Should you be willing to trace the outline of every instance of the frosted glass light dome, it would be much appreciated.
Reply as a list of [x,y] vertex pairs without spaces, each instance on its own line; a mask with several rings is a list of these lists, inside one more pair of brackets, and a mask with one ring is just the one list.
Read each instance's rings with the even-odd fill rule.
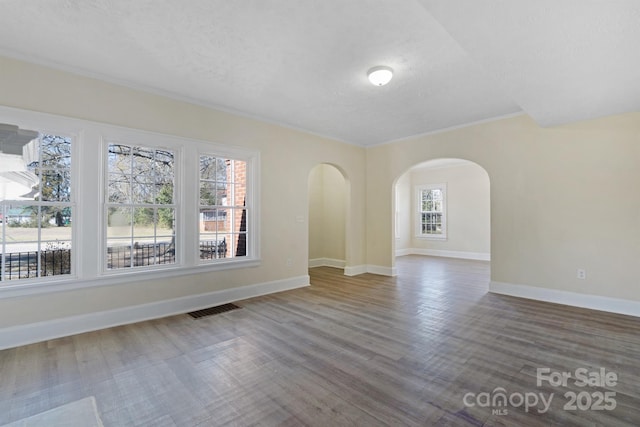
[[393,75],[393,71],[390,67],[384,66],[377,66],[370,69],[367,74],[370,82],[376,86],[382,86],[387,84],[392,79]]

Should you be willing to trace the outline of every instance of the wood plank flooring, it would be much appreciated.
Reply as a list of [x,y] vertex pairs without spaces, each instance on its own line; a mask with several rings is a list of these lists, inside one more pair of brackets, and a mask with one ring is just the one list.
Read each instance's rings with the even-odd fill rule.
[[[412,426],[450,425],[459,426],[640,426],[640,319],[636,318],[488,294],[489,264],[485,262],[414,256],[398,258],[398,277],[392,278],[367,274],[354,277],[343,277],[341,269],[317,268],[310,270],[312,287],[237,302],[243,308],[196,320],[186,314],[0,351],[0,425],[88,396],[94,396],[105,426]],[[536,385],[537,369],[546,367],[552,372],[572,372],[584,367],[590,374],[603,368],[618,375],[616,385],[606,387],[578,387],[571,378],[566,386]],[[547,412],[541,402],[525,410],[517,394],[532,400],[534,394],[554,397]],[[615,392],[613,410],[588,410],[604,392]],[[566,393],[576,393],[583,409],[565,410]],[[500,386],[511,400],[506,406],[490,405]]]

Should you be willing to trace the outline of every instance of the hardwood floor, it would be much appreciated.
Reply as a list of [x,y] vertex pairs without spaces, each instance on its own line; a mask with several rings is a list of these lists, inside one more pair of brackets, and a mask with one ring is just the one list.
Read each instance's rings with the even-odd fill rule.
[[[415,256],[398,258],[398,278],[369,275],[344,277],[341,270],[326,268],[311,269],[311,287],[238,302],[241,309],[198,319],[181,315],[0,351],[0,425],[88,396],[94,396],[105,426],[294,426],[389,425],[532,426],[569,425],[640,426],[640,319],[488,294],[489,263]],[[593,375],[602,368],[617,375],[617,381],[605,387],[578,387],[574,373],[580,368]],[[566,387],[536,382],[537,368],[546,368],[554,372],[571,372]],[[600,404],[616,405],[614,410],[587,410],[607,392],[616,392]],[[509,399],[506,406],[491,405],[501,386]],[[571,401],[564,393],[577,393],[577,410],[563,409]],[[534,402],[534,394],[539,402],[526,410],[520,398]],[[540,395],[547,401],[554,394],[547,412]]]

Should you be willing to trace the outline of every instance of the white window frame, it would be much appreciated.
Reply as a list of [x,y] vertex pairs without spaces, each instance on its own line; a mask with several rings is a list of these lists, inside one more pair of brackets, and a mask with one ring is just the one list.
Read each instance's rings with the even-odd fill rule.
[[[196,195],[195,200],[195,225],[194,230],[196,238],[196,243],[193,247],[196,258],[201,266],[213,266],[217,265],[224,267],[228,265],[250,263],[260,259],[259,231],[257,227],[259,215],[259,188],[258,184],[259,168],[259,152],[242,149],[238,147],[212,145],[200,148],[196,157],[197,165],[194,169],[194,176],[196,184],[193,191]],[[199,227],[200,195],[200,156],[209,156],[242,161],[246,162],[246,192],[245,196],[246,204],[246,225],[247,229],[246,238],[247,252],[245,256],[238,257],[211,259],[200,259],[200,232]]]
[[[178,218],[182,218],[179,214],[179,208],[178,189],[182,189],[180,176],[182,155],[182,149],[180,145],[176,143],[167,143],[171,141],[163,141],[167,145],[158,145],[156,137],[152,140],[148,140],[140,135],[137,135],[131,139],[127,138],[114,140],[116,139],[104,138],[102,147],[104,160],[103,165],[103,183],[102,187],[103,203],[102,217],[103,237],[103,254],[101,264],[103,274],[110,274],[127,273],[133,271],[138,271],[162,269],[170,269],[183,264],[180,261],[181,250],[180,252],[182,236],[177,235],[180,225]],[[107,226],[108,222],[107,213],[109,208],[115,207],[119,204],[109,202],[108,197],[109,172],[108,163],[108,147],[112,144],[120,144],[133,148],[140,147],[171,151],[174,155],[174,180],[173,184],[174,192],[173,204],[161,205],[149,205],[149,207],[166,207],[175,209],[174,224],[178,226],[174,230],[175,244],[175,263],[157,264],[146,266],[135,266],[112,269],[109,269],[107,263],[108,247]],[[120,205],[124,207],[132,207],[137,204],[132,201]],[[138,141],[143,139],[144,143]]]
[[[161,279],[221,270],[260,266],[260,182],[260,154],[257,150],[139,130],[60,116],[0,106],[0,122],[48,133],[72,137],[72,166],[71,170],[73,211],[72,252],[72,274],[29,279],[13,280],[0,283],[0,299],[101,286],[122,285],[141,280]],[[176,228],[176,264],[106,270],[106,229],[105,206],[107,146],[111,142],[119,142],[129,145],[172,149],[176,154],[175,182]],[[247,214],[248,250],[247,256],[232,258],[216,263],[201,263],[199,255],[198,228],[198,197],[199,173],[198,166],[200,154],[212,154],[247,161],[247,206],[251,207]]]
[[[447,199],[448,201],[447,187],[447,183],[442,183],[438,184],[425,184],[416,186],[415,195],[415,234],[417,238],[429,240],[447,240]],[[442,205],[442,233],[438,234],[428,234],[422,232],[422,196],[424,191],[436,190],[437,189],[441,190],[443,196]]]
[[[78,189],[80,185],[78,178],[78,156],[81,137],[81,132],[78,128],[53,120],[49,116],[30,112],[23,113],[19,110],[5,107],[1,107],[0,112],[0,122],[16,125],[23,129],[29,129],[44,134],[63,136],[71,138],[71,164],[70,168],[71,180],[71,196],[69,202],[60,202],[61,205],[66,205],[71,208],[73,225],[71,231],[71,268],[70,274],[45,276],[4,281],[0,281],[0,291],[4,288],[11,289],[28,289],[51,285],[63,281],[71,281],[76,280],[81,269],[78,230],[82,222],[79,215],[82,208],[75,202],[78,198]],[[12,204],[27,206],[46,206],[53,202],[41,201],[7,201]],[[3,218],[0,227],[7,227],[6,222]],[[41,231],[38,231],[38,240],[41,240]],[[0,298],[4,295],[0,293]]]

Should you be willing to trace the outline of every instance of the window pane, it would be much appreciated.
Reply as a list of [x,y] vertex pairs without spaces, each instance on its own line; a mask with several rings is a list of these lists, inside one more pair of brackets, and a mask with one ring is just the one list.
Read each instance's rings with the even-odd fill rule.
[[235,235],[235,243],[236,241],[235,248],[236,251],[235,256],[237,257],[242,256],[246,256],[248,252],[247,241],[247,233],[240,233]]
[[140,176],[138,177],[134,177],[132,188],[132,203],[137,204],[153,204],[155,199],[154,188],[155,186],[153,182],[147,181],[144,180],[145,176]]
[[131,193],[130,176],[118,173],[110,173],[108,180],[108,201],[116,203],[127,203],[131,201]]
[[228,253],[227,242],[224,236],[211,233],[204,233],[200,235],[200,259],[213,259],[226,258]]
[[156,195],[159,199],[157,203],[172,204],[173,202],[174,163],[174,153],[166,150],[157,150],[155,154],[155,164],[154,162],[155,171]]
[[132,254],[134,266],[146,266],[153,265],[157,264],[157,259],[159,255],[158,247],[155,243],[153,237],[150,239],[138,239],[137,237],[134,243]]
[[157,208],[157,219],[156,232],[158,236],[174,236],[175,210],[174,208]]
[[153,177],[153,166],[155,162],[155,154],[154,150],[149,148],[143,147],[133,147],[132,151],[133,161],[133,170],[134,176],[142,175],[150,177]]
[[38,226],[39,222],[38,217],[40,211],[38,206],[8,205],[5,214],[6,221],[5,238],[6,242],[38,241]]
[[210,209],[204,208],[200,210],[200,225],[199,227],[200,231],[205,233],[210,232],[221,232],[226,229],[226,225],[227,218],[226,216],[227,212],[222,209]]
[[145,239],[145,241],[149,240],[153,242],[155,234],[155,223],[156,221],[154,208],[134,208],[133,221],[134,219],[133,235],[136,242],[139,238],[146,237],[150,237],[150,239]]
[[156,244],[157,246],[156,264],[170,264],[175,263],[175,238],[173,235],[171,238],[159,237]]
[[131,228],[132,222],[132,209],[128,207],[114,207],[108,209],[107,220],[107,237],[130,237],[132,232]]
[[131,267],[131,239],[107,239],[107,269],[113,269],[126,268]]
[[40,148],[43,166],[48,168],[63,169],[70,169],[71,165],[71,138],[52,135],[43,135],[41,138]]
[[37,243],[28,248],[23,244],[8,244],[6,249],[4,269],[4,278],[7,280],[34,278],[38,277],[38,258]]
[[434,202],[432,201],[426,201],[425,204],[424,211],[432,211],[434,207]]
[[127,175],[131,175],[131,147],[120,144],[110,144],[108,148],[108,167],[110,172],[116,172]]
[[227,205],[227,183],[220,183],[204,181],[200,185],[200,206],[206,206]]
[[234,209],[230,208],[218,208],[217,211],[218,219],[217,223],[218,227],[217,229],[218,233],[224,233],[228,232],[233,231],[234,221]]
[[71,198],[71,176],[70,172],[61,170],[55,171],[47,170],[43,170],[41,175],[40,186],[40,196],[42,201],[55,201],[68,202]]
[[41,240],[54,242],[57,241],[71,241],[72,237],[72,210],[70,207],[48,206],[41,206]]
[[71,241],[64,241],[58,239],[54,241],[42,241],[40,248],[40,266],[41,276],[47,276],[71,274]]
[[228,161],[225,159],[206,155],[202,155],[200,158],[200,175],[201,179],[206,180],[217,181],[222,182],[227,180],[227,173]]
[[168,182],[162,182],[156,183],[156,204],[173,204],[174,198],[174,190],[173,181]]

